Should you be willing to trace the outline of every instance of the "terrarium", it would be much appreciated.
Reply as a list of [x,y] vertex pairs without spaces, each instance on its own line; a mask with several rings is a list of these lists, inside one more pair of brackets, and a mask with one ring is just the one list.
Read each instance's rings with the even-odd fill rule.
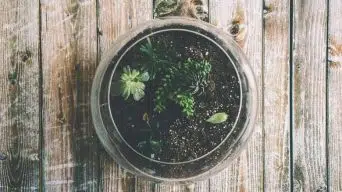
[[210,24],[189,18],[175,17],[168,17],[150,21],[121,37],[106,54],[99,66],[94,79],[91,98],[92,115],[97,134],[108,153],[121,165],[133,173],[159,181],[191,181],[201,179],[219,171],[235,158],[245,144],[252,131],[257,111],[257,92],[255,80],[246,58],[236,43],[226,34]]

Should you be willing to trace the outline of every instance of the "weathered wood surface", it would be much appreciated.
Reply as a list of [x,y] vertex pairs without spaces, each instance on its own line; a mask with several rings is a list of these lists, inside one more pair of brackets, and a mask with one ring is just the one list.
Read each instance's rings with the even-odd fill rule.
[[39,147],[40,143],[39,108],[39,8],[39,0],[12,0],[10,1],[0,1],[0,143],[0,191],[37,191],[40,183],[39,176],[39,168],[41,164]]
[[97,191],[99,182],[98,183],[99,168],[98,141],[93,128],[91,120],[90,107],[90,92],[92,81],[92,77],[96,68],[97,59],[96,0],[81,1],[73,0],[41,0],[41,30],[43,86],[43,125],[44,133],[43,162],[44,178],[43,189],[47,191]]
[[262,55],[263,41],[262,37],[263,29],[263,24],[262,17],[263,9],[261,0],[248,1],[238,0],[229,1],[223,0],[211,0],[209,3],[209,14],[210,22],[232,35],[235,40],[246,54],[250,61],[251,66],[255,74],[258,87],[259,97],[259,112],[253,134],[249,141],[248,145],[238,158],[225,170],[210,179],[210,191],[216,192],[227,191],[251,191],[255,192],[259,191],[263,191],[263,105],[263,79],[262,74],[263,70]]
[[307,192],[327,190],[327,184],[326,145],[326,106],[326,51],[327,47],[326,43],[327,23],[327,1],[315,0],[310,1],[300,0],[296,0],[294,7],[294,31],[293,64],[293,94],[291,99],[293,100],[293,134],[292,138],[293,148],[293,186],[295,191],[303,191]]
[[328,90],[327,94],[328,104],[328,116],[329,150],[329,181],[328,186],[330,186],[330,191],[337,192],[342,190],[342,128],[342,108],[341,110],[342,102],[342,32],[342,1],[338,0],[329,0],[329,18],[328,22],[329,38],[328,48],[329,50],[328,61],[329,59],[328,68]]
[[[153,10],[153,4],[152,0],[99,0],[98,3],[98,54],[98,59],[100,59],[119,36],[129,32],[129,30],[153,18],[152,12]],[[137,180],[133,175],[128,173],[115,163],[103,149],[100,155],[102,173],[101,174],[101,180],[102,186],[101,191],[106,191],[110,192],[117,191],[150,191],[150,184],[143,180]]]
[[264,83],[263,90],[264,100],[263,104],[264,110],[264,162],[264,191],[270,191],[285,192],[290,191],[290,135],[290,124],[289,85],[290,76],[289,65],[289,40],[290,36],[289,29],[290,23],[289,19],[290,7],[290,0],[266,0],[264,6],[264,67],[263,71]]
[[[342,47],[342,5],[340,0],[319,1],[289,0],[285,1],[275,0],[254,1],[240,0],[216,0],[204,1],[204,5],[198,0],[180,0],[185,4],[191,2],[197,5],[178,10],[183,15],[207,19],[205,11],[209,11],[209,21],[232,35],[250,59],[259,87],[260,101],[258,122],[248,146],[229,167],[211,179],[196,183],[192,186],[156,184],[128,173],[114,162],[106,153],[100,144],[92,126],[89,101],[92,79],[98,63],[107,49],[118,37],[139,24],[151,19],[153,14],[153,0],[14,0],[8,1],[0,0],[0,131],[0,191],[107,191],[176,192],[195,191],[199,192],[248,191],[326,191],[342,191],[342,139],[341,81]],[[289,29],[293,24],[292,39]],[[40,78],[42,78],[42,90],[40,90]],[[294,122],[289,122],[291,114]],[[293,51],[289,48],[293,42]],[[291,1],[295,6],[290,7]],[[289,14],[293,14],[292,21]],[[40,97],[43,102],[41,107]]]

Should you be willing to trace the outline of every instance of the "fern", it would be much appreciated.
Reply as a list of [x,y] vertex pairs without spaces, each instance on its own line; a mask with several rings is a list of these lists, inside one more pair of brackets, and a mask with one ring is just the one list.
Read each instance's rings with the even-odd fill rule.
[[195,105],[194,97],[190,94],[189,93],[184,95],[182,94],[178,94],[175,99],[176,103],[179,104],[182,109],[182,111],[187,117],[193,116],[194,112],[194,103]]

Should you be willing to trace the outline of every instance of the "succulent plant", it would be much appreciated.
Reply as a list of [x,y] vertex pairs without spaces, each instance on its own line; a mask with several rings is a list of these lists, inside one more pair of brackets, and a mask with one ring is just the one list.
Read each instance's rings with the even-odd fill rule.
[[217,113],[213,115],[209,118],[206,121],[213,124],[217,124],[225,122],[228,118],[228,115],[224,112],[219,112],[221,113]]
[[123,75],[122,73],[120,81],[121,83],[120,89],[121,95],[125,98],[123,99],[127,99],[132,95],[134,99],[134,100],[138,101],[143,98],[145,94],[144,89],[145,91],[145,84],[142,82],[145,82],[149,80],[149,74],[146,70],[146,72],[141,72],[135,69],[131,69],[130,67],[125,67],[123,70]]

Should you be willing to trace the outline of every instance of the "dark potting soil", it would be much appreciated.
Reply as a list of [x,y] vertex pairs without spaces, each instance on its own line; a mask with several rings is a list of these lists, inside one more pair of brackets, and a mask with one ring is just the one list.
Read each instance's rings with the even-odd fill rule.
[[[170,54],[169,51],[175,51],[178,59],[183,61],[189,58],[196,60],[208,60],[212,66],[208,85],[202,93],[195,96],[195,111],[194,116],[189,118],[184,115],[178,105],[170,101],[165,111],[158,113],[154,111],[154,92],[153,90],[160,79],[155,79],[151,82],[146,83],[145,96],[141,101],[135,101],[131,98],[125,101],[121,96],[111,95],[110,102],[113,117],[120,133],[130,146],[145,156],[157,160],[167,162],[180,162],[192,160],[200,157],[208,153],[220,144],[232,129],[238,114],[240,102],[240,87],[238,77],[234,68],[229,59],[222,50],[211,41],[199,35],[193,33],[182,31],[169,31],[156,34],[150,37],[150,40],[164,46],[162,48],[166,55]],[[123,57],[114,74],[113,81],[119,81],[123,67],[128,65],[132,68],[139,68],[140,63],[144,58],[140,50],[140,45],[146,43],[146,38],[129,50]],[[213,124],[206,122],[209,117],[218,112],[224,112],[228,114],[228,120],[220,124]],[[148,117],[149,124],[145,121]]]

